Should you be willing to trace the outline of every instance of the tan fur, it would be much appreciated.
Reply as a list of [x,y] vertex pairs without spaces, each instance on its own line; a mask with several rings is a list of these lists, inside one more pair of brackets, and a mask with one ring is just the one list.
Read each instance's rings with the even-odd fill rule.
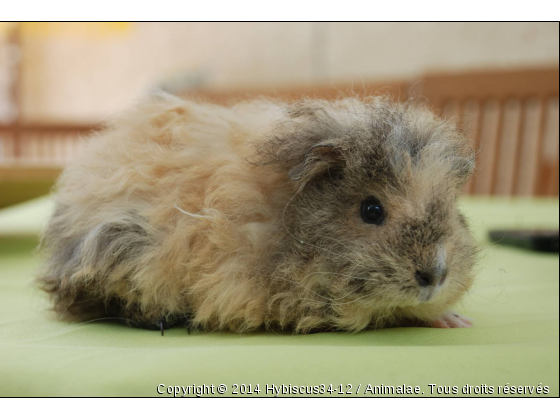
[[[110,122],[107,128],[91,137],[84,153],[64,171],[57,188],[56,210],[42,241],[47,259],[37,282],[53,295],[56,310],[67,317],[84,319],[107,315],[127,318],[132,325],[154,327],[163,319],[169,324],[187,322],[200,329],[245,331],[260,328],[291,329],[298,332],[321,330],[358,330],[410,322],[431,323],[460,299],[471,283],[475,250],[471,236],[454,203],[459,190],[473,170],[473,155],[464,136],[452,126],[419,107],[393,103],[388,98],[346,99],[334,102],[306,100],[290,105],[265,101],[242,103],[230,108],[192,102],[161,94]],[[432,269],[438,260],[449,269],[448,281],[426,302],[414,277],[416,269]],[[360,202],[370,195],[378,197],[388,214],[382,227],[364,223],[360,216]]]

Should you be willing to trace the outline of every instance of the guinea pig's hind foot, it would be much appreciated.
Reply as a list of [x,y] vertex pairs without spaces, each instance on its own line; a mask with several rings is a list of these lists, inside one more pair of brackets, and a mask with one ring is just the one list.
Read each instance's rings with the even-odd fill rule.
[[453,311],[448,311],[441,316],[432,323],[432,327],[437,328],[465,328],[472,327],[472,322],[467,318]]

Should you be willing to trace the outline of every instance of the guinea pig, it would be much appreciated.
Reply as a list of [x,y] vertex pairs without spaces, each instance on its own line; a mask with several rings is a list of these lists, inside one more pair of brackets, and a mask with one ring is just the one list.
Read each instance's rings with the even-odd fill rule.
[[436,118],[424,105],[395,102],[386,97],[349,98],[332,101],[305,99],[292,104],[265,100],[243,102],[230,107],[193,102],[160,93],[107,123],[105,128],[90,137],[82,154],[67,166],[56,185],[55,210],[40,242],[46,258],[36,282],[52,295],[55,310],[66,319],[85,320],[106,317],[123,318],[129,325],[157,329],[180,325],[208,331],[286,330],[297,333],[324,331],[348,331],[397,326],[467,327],[471,322],[450,309],[471,287],[477,248],[466,221],[457,206],[457,196],[474,169],[474,152],[464,134],[448,121]]

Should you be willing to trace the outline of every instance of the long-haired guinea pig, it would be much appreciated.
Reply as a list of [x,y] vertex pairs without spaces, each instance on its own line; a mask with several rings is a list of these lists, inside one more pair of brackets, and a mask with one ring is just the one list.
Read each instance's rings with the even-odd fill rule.
[[243,102],[229,108],[158,95],[108,123],[106,128],[91,137],[82,155],[66,168],[57,185],[56,208],[41,242],[47,258],[38,278],[39,285],[53,296],[55,310],[66,318],[82,320],[108,316],[124,319],[132,326],[156,329],[185,324],[197,329],[243,331],[259,329],[286,330],[302,333],[321,331],[348,331],[403,325],[458,327],[471,325],[469,321],[449,309],[470,289],[477,248],[456,203],[459,192],[473,171],[474,155],[465,134],[418,105],[396,103],[385,97],[353,98],[335,101],[305,100],[290,104],[268,101]]

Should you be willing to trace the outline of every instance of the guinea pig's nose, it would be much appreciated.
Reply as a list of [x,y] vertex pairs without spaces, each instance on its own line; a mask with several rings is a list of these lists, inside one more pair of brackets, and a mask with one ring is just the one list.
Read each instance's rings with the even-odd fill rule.
[[420,286],[425,287],[437,284],[442,285],[445,281],[446,277],[446,273],[442,273],[441,275],[438,275],[433,272],[428,272],[417,270],[415,274],[415,278]]
[[417,270],[415,274],[415,277],[417,281],[420,286],[425,287],[430,285],[434,283],[434,277],[432,273],[424,272]]

